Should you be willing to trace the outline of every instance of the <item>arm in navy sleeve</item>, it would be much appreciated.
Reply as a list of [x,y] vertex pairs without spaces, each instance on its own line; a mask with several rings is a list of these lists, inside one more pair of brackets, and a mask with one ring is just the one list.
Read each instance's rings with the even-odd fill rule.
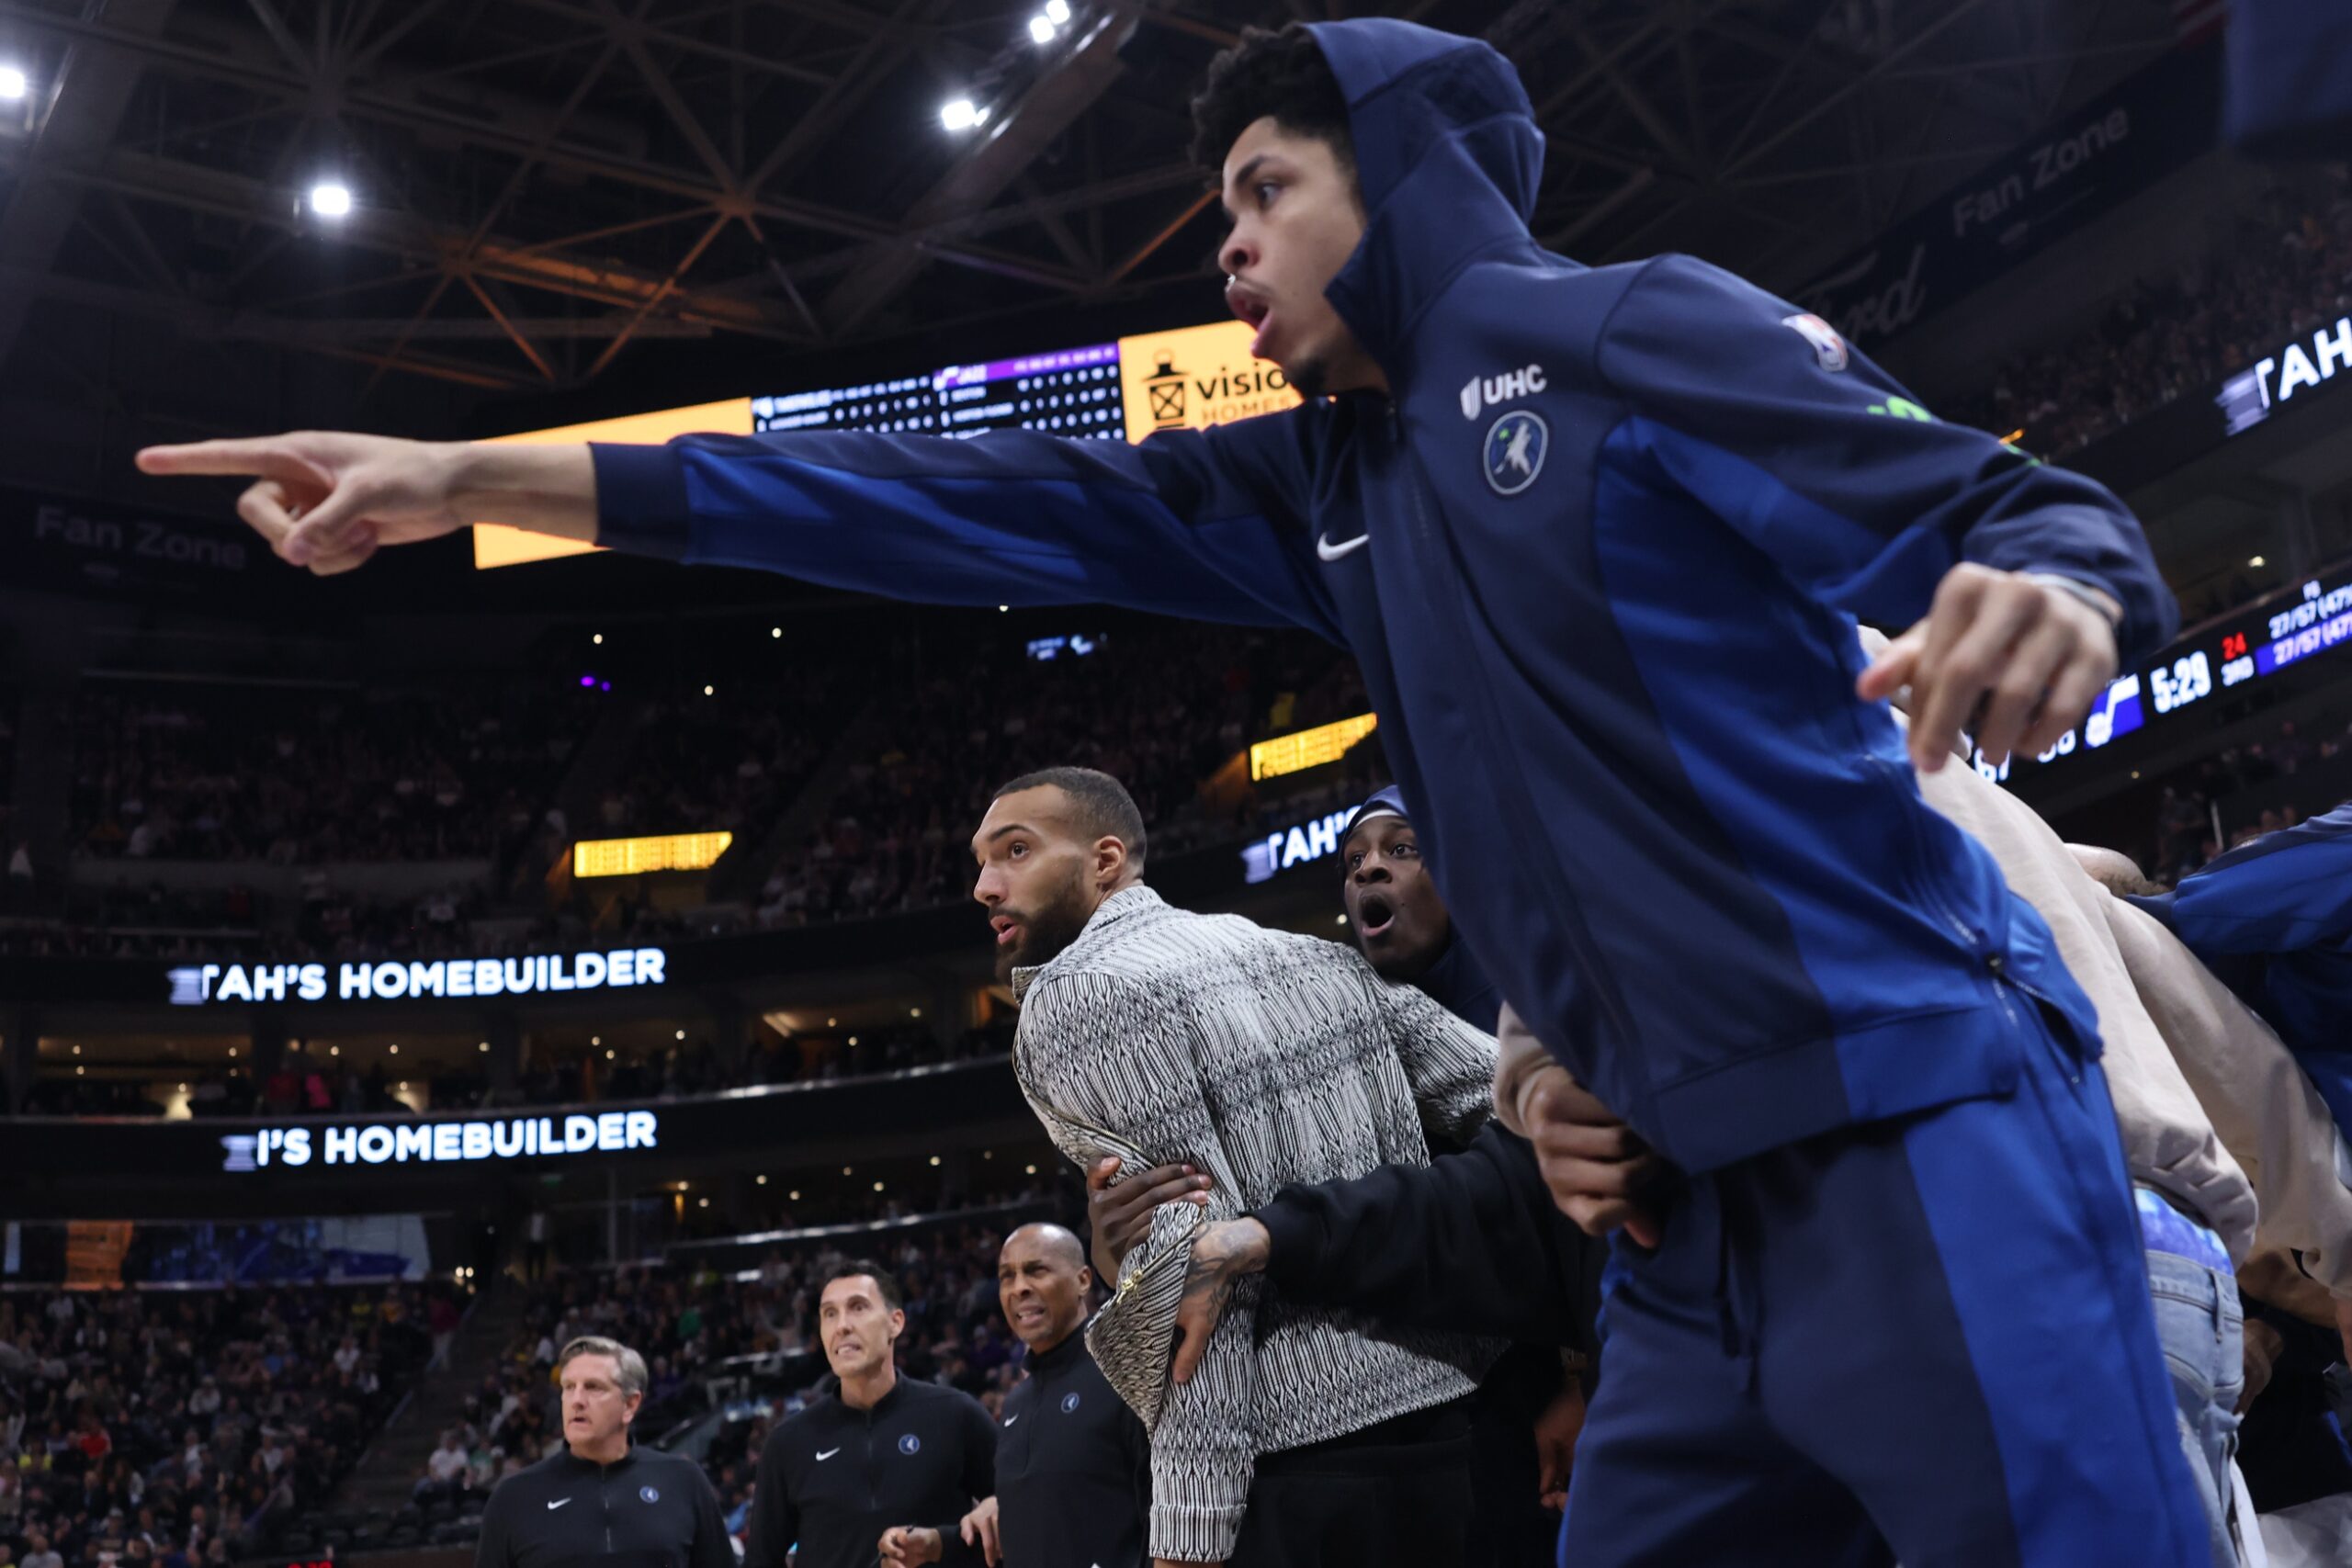
[[688,1568],[736,1568],[736,1558],[718,1495],[706,1472],[698,1466],[694,1467],[693,1495],[695,1526]]
[[994,1493],[997,1427],[976,1399],[960,1398],[957,1404],[962,1460],[959,1485],[967,1496],[955,1517],[943,1521],[931,1521],[931,1528],[939,1530],[943,1549],[942,1568],[983,1568],[986,1554],[980,1548],[965,1542],[959,1526],[966,1511]]
[[2352,803],[2293,827],[2276,831],[2219,858],[2178,882],[2165,917],[2185,944],[2199,954],[2284,954],[2310,950],[2352,948]]
[[1442,1328],[1539,1344],[1582,1345],[1584,1307],[1574,1298],[1574,1281],[1584,1277],[1580,1259],[1567,1257],[1569,1224],[1555,1207],[1530,1144],[1492,1123],[1462,1153],[1439,1156],[1427,1168],[1390,1165],[1356,1179],[1288,1187],[1251,1213],[1269,1233],[1268,1279],[1283,1298],[1311,1305],[1345,1308],[1399,1327]]
[[1002,430],[969,439],[845,433],[684,436],[661,446],[594,445],[600,544],[694,563],[760,567],[819,583],[907,600],[963,604],[1107,603],[1196,619],[1263,626],[1297,625],[1339,640],[1331,603],[1310,553],[1303,515],[1310,488],[1309,423],[1323,413],[1313,406],[1204,430],[1162,433],[1139,445]]
[[1632,411],[1605,445],[1602,462],[1649,463],[1738,531],[1820,601],[1895,628],[1924,616],[1944,573],[1963,560],[2010,571],[2052,573],[2105,592],[2123,611],[2116,639],[2124,663],[2154,650],[2177,630],[2177,608],[2157,572],[2139,522],[2098,482],[2040,462],[1984,433],[1939,421],[1851,345],[1821,346],[1788,323],[1810,318],[1736,276],[1685,256],[1665,256],[1647,265],[1615,308],[1598,351],[1598,367]]
[[786,1558],[798,1538],[798,1520],[784,1472],[784,1444],[773,1431],[763,1448],[756,1472],[751,1517],[741,1568],[786,1568]]

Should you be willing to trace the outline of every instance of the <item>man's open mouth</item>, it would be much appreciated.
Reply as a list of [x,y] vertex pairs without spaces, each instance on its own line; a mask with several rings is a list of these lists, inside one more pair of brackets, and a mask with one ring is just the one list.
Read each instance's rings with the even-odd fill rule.
[[1395,908],[1386,897],[1378,894],[1366,894],[1360,899],[1357,910],[1357,928],[1360,935],[1369,938],[1384,934],[1395,922]]

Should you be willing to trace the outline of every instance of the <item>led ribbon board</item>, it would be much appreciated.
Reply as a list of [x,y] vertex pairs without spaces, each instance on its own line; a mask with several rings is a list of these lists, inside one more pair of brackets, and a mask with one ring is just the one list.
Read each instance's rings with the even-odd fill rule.
[[577,878],[621,876],[664,871],[699,871],[713,866],[732,844],[732,832],[721,831],[577,841],[573,847],[572,874]]
[[[1254,330],[1240,321],[1226,321],[1095,344],[943,367],[926,376],[732,400],[498,437],[499,444],[662,443],[683,434],[841,431],[965,437],[997,429],[1019,428],[1073,437],[1141,441],[1157,431],[1198,429],[1300,405],[1279,367],[1250,356]],[[475,565],[482,569],[590,552],[598,547],[527,532],[482,519],[472,529]]]
[[1376,714],[1365,714],[1253,744],[1250,750],[1250,776],[1253,782],[1287,775],[1335,761],[1377,727]]

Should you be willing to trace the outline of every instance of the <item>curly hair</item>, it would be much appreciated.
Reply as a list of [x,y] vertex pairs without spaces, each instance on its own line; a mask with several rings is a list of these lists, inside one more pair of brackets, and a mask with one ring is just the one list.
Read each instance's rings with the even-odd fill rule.
[[1291,23],[1278,31],[1247,27],[1239,43],[1219,53],[1210,63],[1203,86],[1190,104],[1195,132],[1191,156],[1215,178],[1221,174],[1225,157],[1245,129],[1263,118],[1272,117],[1284,131],[1326,141],[1351,180],[1354,173],[1353,144],[1345,96],[1323,52],[1304,23]]

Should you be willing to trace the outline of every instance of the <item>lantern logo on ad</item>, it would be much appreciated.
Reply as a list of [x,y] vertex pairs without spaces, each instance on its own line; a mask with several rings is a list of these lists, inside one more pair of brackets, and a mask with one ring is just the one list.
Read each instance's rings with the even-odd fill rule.
[[1139,441],[1159,430],[1201,428],[1298,406],[1303,400],[1277,365],[1250,355],[1254,329],[1238,320],[1122,339],[1118,355],[1125,426],[1130,441]]
[[658,1148],[658,1113],[638,1111],[428,1122],[406,1122],[322,1127],[296,1126],[221,1136],[224,1171],[245,1172],[275,1168],[468,1163]]

